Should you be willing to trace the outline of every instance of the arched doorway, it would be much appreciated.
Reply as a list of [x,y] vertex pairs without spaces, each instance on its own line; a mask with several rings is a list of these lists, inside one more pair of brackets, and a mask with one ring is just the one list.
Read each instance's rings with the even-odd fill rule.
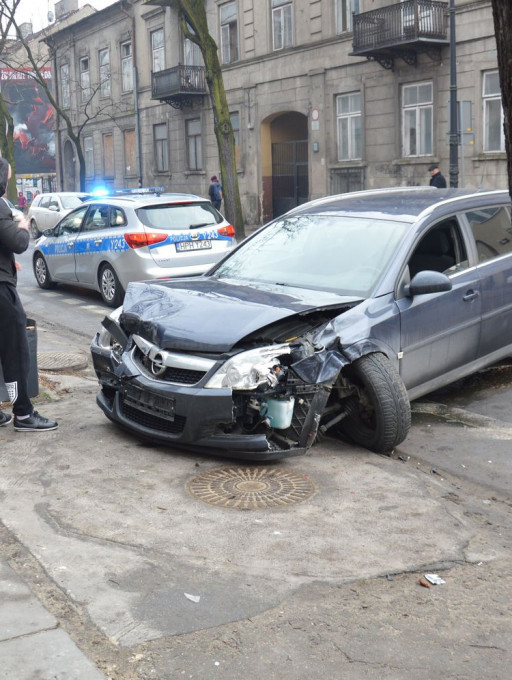
[[72,144],[68,139],[64,145],[64,176],[61,183],[64,191],[76,191],[76,183],[74,149]]
[[288,112],[273,115],[262,122],[263,215],[264,219],[279,216],[294,207],[307,201],[309,196],[308,155],[308,133],[307,116],[297,112]]

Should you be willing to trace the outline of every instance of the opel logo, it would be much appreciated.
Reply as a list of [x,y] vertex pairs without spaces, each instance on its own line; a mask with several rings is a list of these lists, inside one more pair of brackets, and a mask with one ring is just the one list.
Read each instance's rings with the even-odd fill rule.
[[157,353],[152,359],[151,364],[151,372],[156,376],[160,376],[165,372],[166,368],[163,357],[162,357],[161,353]]

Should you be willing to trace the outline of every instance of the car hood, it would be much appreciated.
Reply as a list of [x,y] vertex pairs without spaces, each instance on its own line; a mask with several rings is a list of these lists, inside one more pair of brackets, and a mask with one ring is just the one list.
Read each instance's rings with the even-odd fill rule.
[[211,277],[199,277],[195,279],[179,279],[163,283],[130,283],[127,289],[120,321],[122,326],[127,332],[141,335],[162,348],[210,352],[227,352],[246,337],[267,326],[291,317],[325,309],[340,310],[345,309],[360,301],[360,298],[341,296],[331,292],[293,288],[249,282],[228,282]]

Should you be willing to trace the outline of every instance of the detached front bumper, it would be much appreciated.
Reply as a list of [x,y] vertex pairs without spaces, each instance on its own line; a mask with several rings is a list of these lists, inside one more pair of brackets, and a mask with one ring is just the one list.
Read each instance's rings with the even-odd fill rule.
[[121,363],[114,362],[110,351],[100,346],[96,337],[91,346],[93,363],[101,388],[96,402],[108,418],[145,439],[199,452],[213,453],[220,456],[259,461],[267,461],[305,454],[307,447],[298,445],[290,448],[280,448],[264,434],[242,434],[234,432],[226,434],[222,430],[235,424],[235,409],[232,392],[228,389],[208,389],[170,384],[152,379],[141,372],[128,352],[123,353]]

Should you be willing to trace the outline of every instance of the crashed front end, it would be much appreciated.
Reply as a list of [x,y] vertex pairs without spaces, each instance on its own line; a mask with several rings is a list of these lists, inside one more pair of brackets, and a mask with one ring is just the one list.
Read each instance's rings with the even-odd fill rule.
[[284,323],[270,334],[257,334],[226,352],[185,351],[166,348],[154,326],[143,322],[137,316],[118,312],[105,320],[103,330],[98,333],[91,346],[94,367],[100,384],[97,402],[108,418],[147,440],[190,449],[249,460],[270,460],[304,454],[314,442],[332,386],[345,360],[339,352],[316,346],[312,341],[313,329],[318,327],[319,319],[300,321],[299,326],[303,333],[297,334],[297,324]]

